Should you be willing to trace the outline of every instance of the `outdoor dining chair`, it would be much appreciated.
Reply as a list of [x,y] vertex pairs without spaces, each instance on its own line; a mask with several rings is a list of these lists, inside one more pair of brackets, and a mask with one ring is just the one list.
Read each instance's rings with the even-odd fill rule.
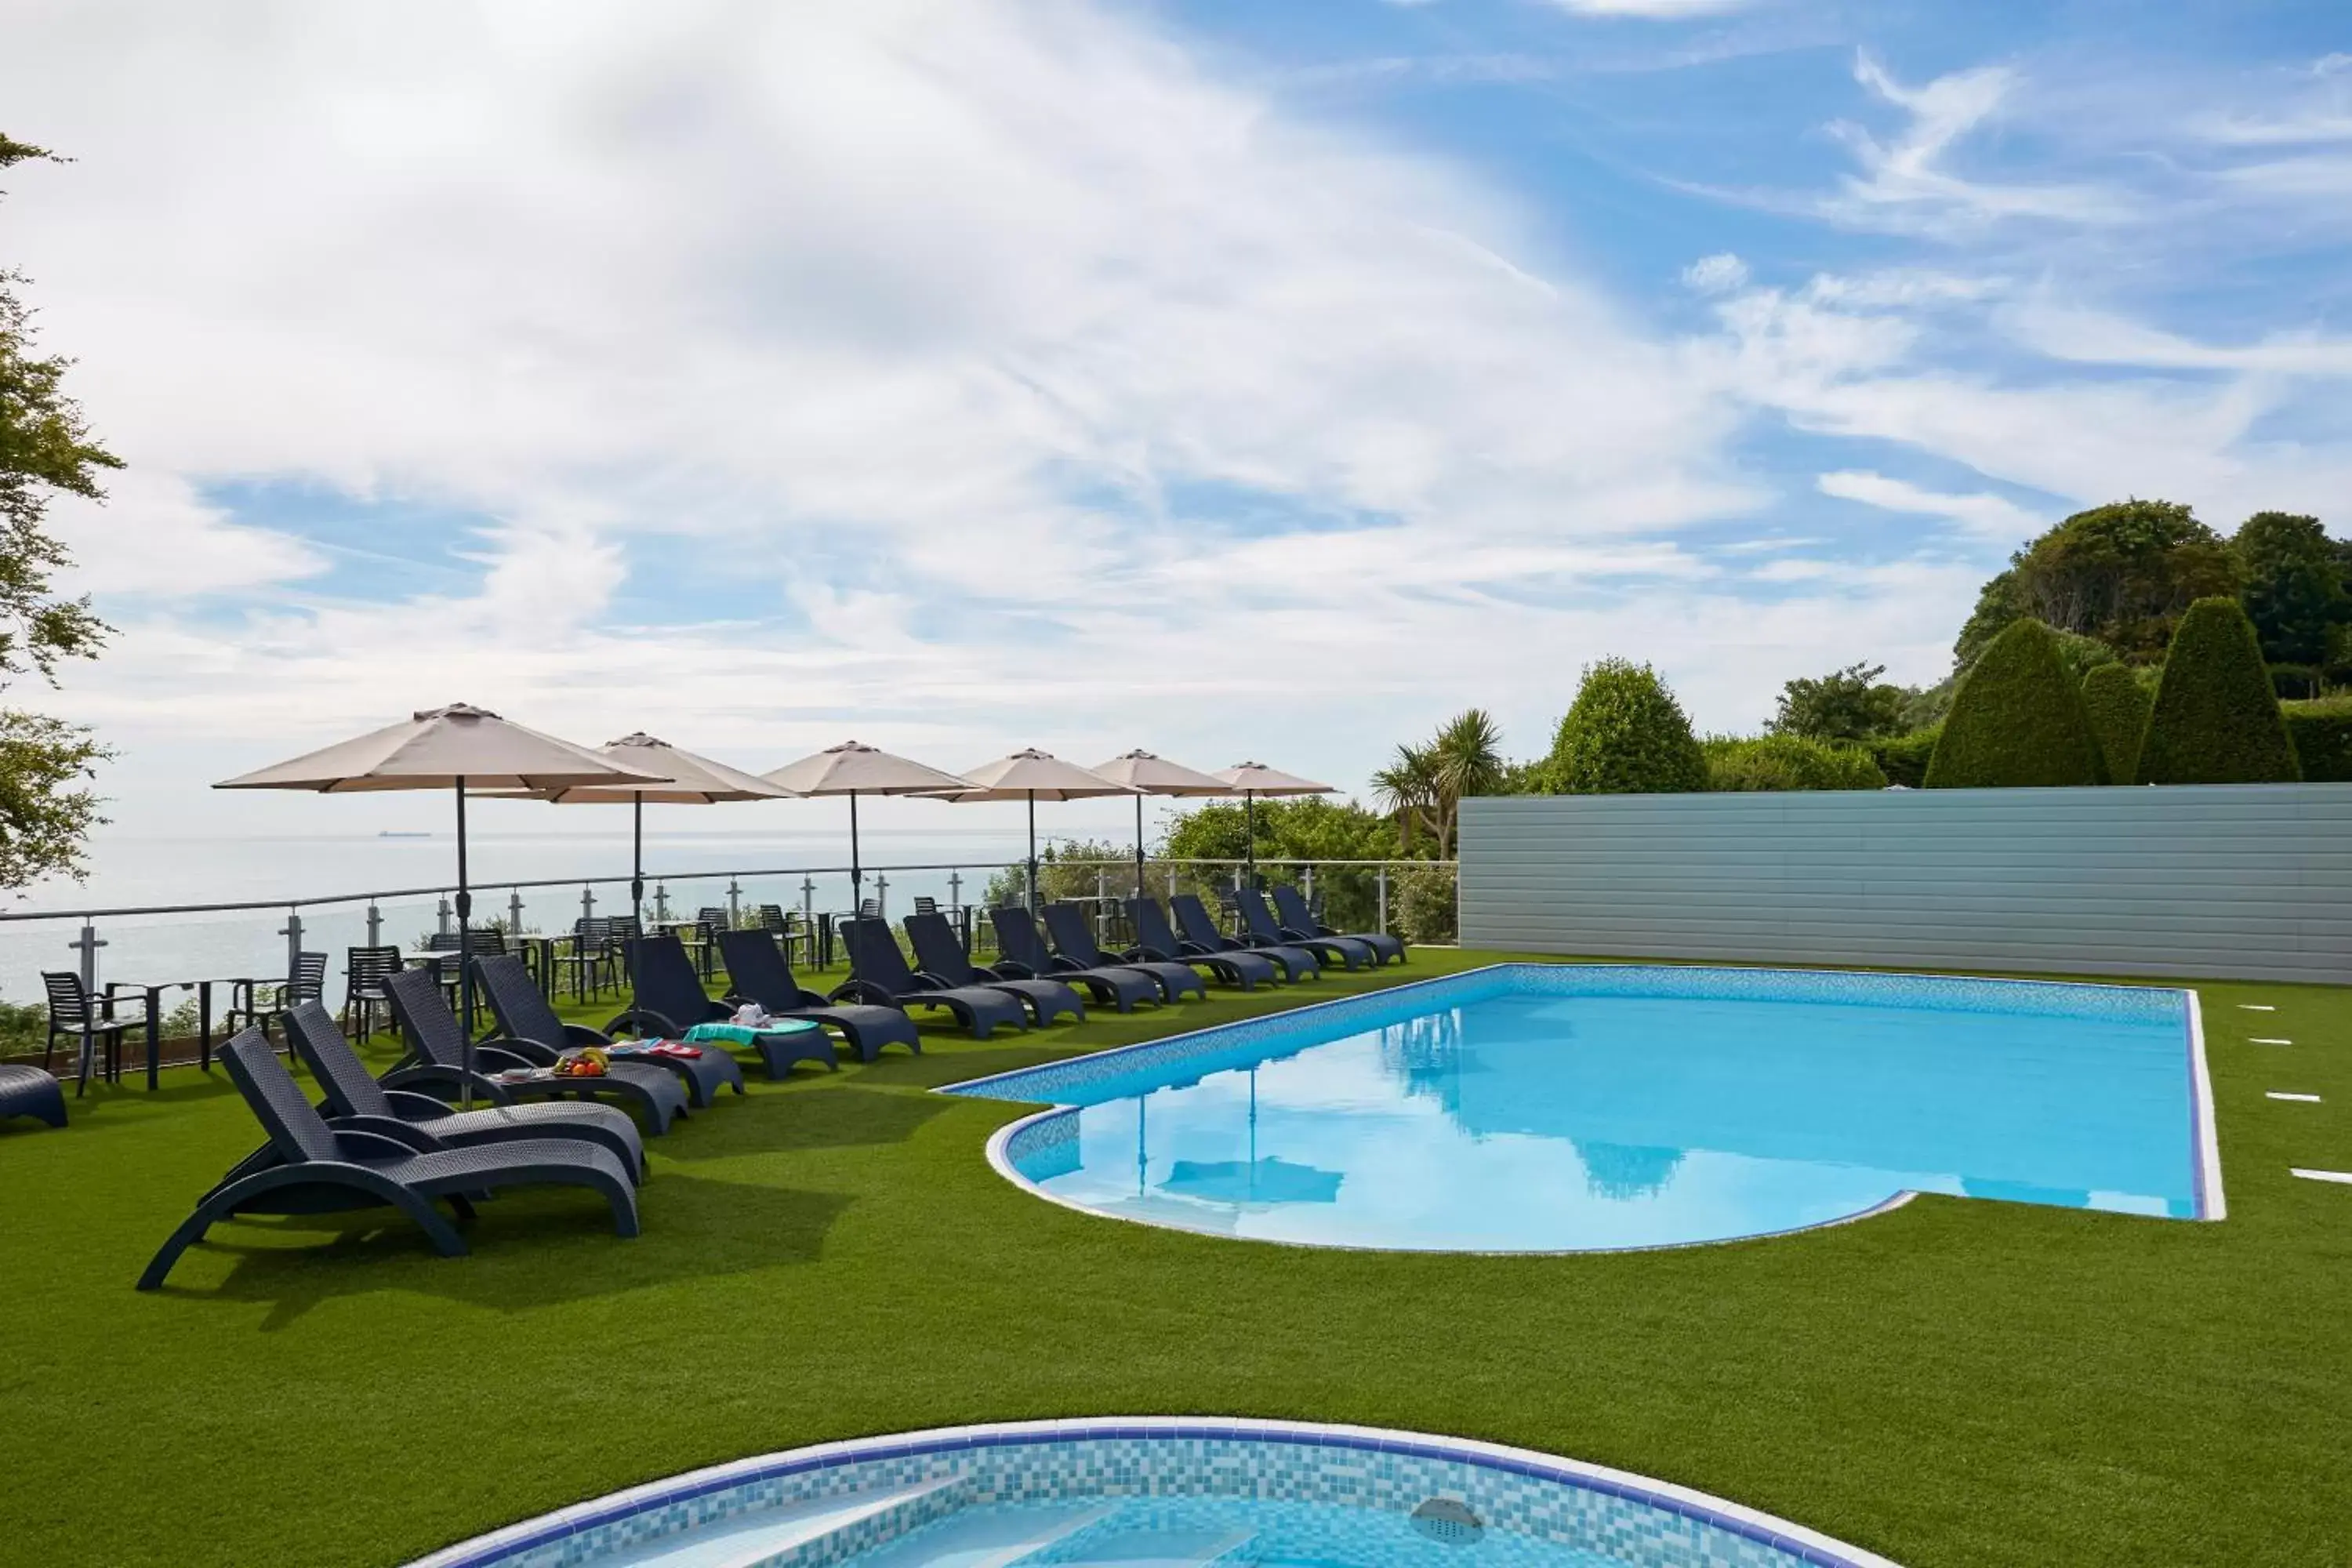
[[43,972],[48,1008],[43,1062],[45,1069],[50,1065],[56,1043],[61,1036],[78,1041],[77,1096],[82,1093],[96,1066],[101,1046],[105,1056],[105,1075],[110,1080],[119,1075],[121,1039],[128,1029],[145,1026],[145,1013],[118,1014],[113,997],[94,997],[85,987],[78,972]]

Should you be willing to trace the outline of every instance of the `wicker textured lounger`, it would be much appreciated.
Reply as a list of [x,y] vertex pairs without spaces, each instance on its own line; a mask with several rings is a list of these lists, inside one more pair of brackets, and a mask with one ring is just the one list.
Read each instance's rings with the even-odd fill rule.
[[[477,961],[475,968],[504,1036],[562,1050],[589,1046],[611,1047],[614,1043],[611,1032],[625,1020],[644,1032],[635,1009],[607,1024],[604,1033],[561,1020],[519,957],[494,954]],[[630,1065],[655,1065],[675,1073],[688,1089],[689,1105],[698,1109],[711,1105],[721,1089],[731,1085],[739,1095],[746,1091],[740,1068],[729,1052],[712,1048],[693,1058],[666,1054],[630,1061]],[[658,1021],[652,1034],[677,1039],[691,1023],[704,1021],[707,1013],[669,1026],[667,1020]],[[726,1011],[703,997],[698,981],[692,984],[694,994],[722,1017]],[[675,936],[650,940],[677,945]],[[633,939],[632,950],[641,947],[648,939]],[[691,969],[680,947],[677,961]]]
[[1226,953],[1247,952],[1260,954],[1279,966],[1289,981],[1318,976],[1320,965],[1315,954],[1303,948],[1286,944],[1268,944],[1243,942],[1222,933],[1196,895],[1181,893],[1171,898],[1171,907],[1184,940],[1205,952]]
[[[920,1037],[913,1021],[903,1010],[890,1006],[857,1004],[828,1005],[823,996],[800,985],[774,933],[763,931],[731,931],[719,932],[719,944],[729,978],[729,1000],[755,1002],[773,1017],[814,1021],[838,1030],[866,1063],[877,1059],[884,1047],[897,1042],[920,1054]],[[791,1062],[769,1062],[771,1076],[780,1076]],[[799,1049],[814,1049],[814,1042],[793,1042]],[[829,1058],[810,1055],[806,1059],[825,1060]]]
[[[474,1077],[467,1081],[463,1071],[464,1033],[431,973],[414,968],[388,978],[384,989],[413,1059],[382,1078],[384,1089],[421,1088],[454,1099],[470,1083],[471,1091],[499,1105],[524,1099],[613,1097],[644,1113],[654,1134],[664,1133],[687,1109],[688,1093],[676,1075],[659,1067],[614,1062],[603,1077],[564,1078],[544,1073],[559,1054],[544,1045],[499,1037],[476,1044]],[[537,1069],[542,1075],[516,1082],[493,1076],[506,1069]]]
[[1086,1016],[1085,1004],[1073,988],[1055,978],[1004,976],[992,969],[976,965],[945,915],[935,912],[907,917],[902,923],[914,948],[919,980],[933,981],[946,986],[978,986],[1004,991],[1026,1001],[1040,1026],[1066,1012],[1082,1023]]
[[625,1237],[639,1234],[635,1188],[620,1160],[605,1148],[574,1139],[538,1139],[460,1149],[444,1145],[424,1128],[394,1119],[361,1118],[333,1128],[313,1109],[258,1028],[249,1028],[223,1047],[219,1058],[268,1134],[280,1162],[214,1188],[160,1248],[136,1283],[142,1291],[160,1288],[178,1258],[220,1220],[240,1214],[307,1214],[379,1206],[395,1207],[413,1220],[442,1256],[463,1256],[468,1247],[453,1225],[435,1209],[435,1200],[446,1199],[460,1220],[472,1217],[471,1197],[512,1185],[551,1184],[586,1186],[607,1200],[616,1234]]
[[1405,943],[1401,937],[1382,932],[1342,932],[1318,921],[1299,889],[1286,883],[1272,888],[1274,906],[1286,938],[1295,934],[1309,938],[1336,938],[1362,943],[1373,952],[1377,963],[1405,962]]
[[855,978],[835,990],[834,998],[877,1002],[905,1008],[919,1005],[947,1008],[975,1038],[987,1038],[999,1025],[1025,1030],[1029,1017],[1020,998],[1003,991],[975,986],[926,987],[909,968],[887,923],[877,918],[856,918],[844,922],[842,929],[851,954]]
[[1188,994],[1206,997],[1206,981],[1188,964],[1174,961],[1116,959],[1101,951],[1086,911],[1074,902],[1049,903],[1045,911],[1045,923],[1057,955],[1081,967],[1093,968],[1113,965],[1139,971],[1151,977],[1166,1001],[1176,1002]]
[[1276,966],[1268,956],[1238,949],[1213,952],[1179,940],[1163,908],[1152,898],[1139,897],[1127,900],[1126,907],[1139,942],[1131,955],[1147,960],[1186,963],[1207,969],[1220,980],[1249,991],[1261,982],[1271,984],[1276,980]]
[[1246,887],[1236,891],[1236,903],[1245,929],[1259,946],[1287,945],[1306,949],[1326,963],[1339,962],[1349,970],[1372,967],[1378,961],[1370,946],[1349,938],[1310,936],[1286,931],[1276,921],[1260,891]]
[[1086,986],[1097,1001],[1111,1003],[1121,1013],[1131,1012],[1138,1002],[1163,1003],[1165,994],[1154,976],[1124,965],[1087,967],[1051,954],[1030,912],[1017,905],[992,909],[988,912],[998,939],[1000,957],[996,971],[1017,977],[1046,976]]
[[34,1117],[59,1129],[67,1125],[66,1107],[58,1081],[47,1071],[32,1066],[0,1065],[0,1121],[17,1116]]

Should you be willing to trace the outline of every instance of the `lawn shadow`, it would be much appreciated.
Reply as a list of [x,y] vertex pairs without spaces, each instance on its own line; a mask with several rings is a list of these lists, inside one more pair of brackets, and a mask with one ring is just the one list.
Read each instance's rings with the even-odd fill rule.
[[793,1093],[760,1092],[740,1100],[730,1091],[717,1104],[693,1113],[669,1134],[647,1142],[648,1152],[684,1163],[755,1153],[885,1145],[907,1142],[950,1104],[933,1097],[891,1093],[850,1083],[812,1083]]
[[[386,1211],[226,1221],[188,1253],[188,1259],[226,1256],[236,1260],[227,1279],[211,1289],[167,1284],[160,1294],[193,1301],[266,1302],[265,1333],[288,1328],[318,1304],[338,1298],[404,1289],[506,1312],[612,1296],[641,1289],[817,1260],[825,1235],[854,1199],[845,1194],[740,1184],[669,1172],[648,1183],[639,1194],[643,1235],[630,1240],[613,1236],[608,1209],[583,1192],[521,1191],[481,1204],[477,1220],[460,1227],[472,1251],[467,1258],[440,1258],[414,1226]],[[328,1236],[324,1246],[286,1246],[284,1238]]]

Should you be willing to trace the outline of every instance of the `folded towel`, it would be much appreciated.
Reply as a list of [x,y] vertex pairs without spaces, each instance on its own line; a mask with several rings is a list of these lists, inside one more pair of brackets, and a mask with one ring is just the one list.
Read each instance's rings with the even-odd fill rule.
[[732,1023],[718,1022],[704,1023],[692,1026],[686,1033],[685,1038],[689,1041],[726,1042],[754,1047],[760,1037],[797,1032],[819,1027],[813,1020],[771,1018],[763,1026],[752,1027]]

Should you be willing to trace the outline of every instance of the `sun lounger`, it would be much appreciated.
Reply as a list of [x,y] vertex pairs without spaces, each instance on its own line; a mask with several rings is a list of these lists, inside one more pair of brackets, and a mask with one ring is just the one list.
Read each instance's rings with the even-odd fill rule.
[[1267,944],[1232,938],[1220,931],[1196,894],[1177,894],[1171,898],[1170,906],[1184,940],[1204,952],[1228,953],[1248,951],[1270,960],[1283,970],[1286,981],[1319,975],[1319,963],[1315,954],[1303,948],[1281,943]]
[[1244,887],[1237,891],[1237,907],[1245,931],[1260,948],[1279,944],[1303,948],[1316,954],[1323,963],[1339,963],[1350,970],[1371,967],[1378,962],[1370,945],[1348,938],[1311,936],[1286,931],[1276,921],[1260,891]]
[[995,970],[976,965],[945,914],[930,912],[908,916],[902,923],[915,952],[918,979],[950,986],[976,985],[1007,992],[1026,1001],[1037,1025],[1045,1026],[1065,1012],[1082,1023],[1086,1016],[1085,1004],[1072,987],[1055,978],[1003,976]]
[[1382,932],[1342,932],[1318,921],[1299,889],[1282,883],[1271,889],[1275,910],[1286,938],[1335,938],[1361,943],[1372,952],[1376,963],[1405,962],[1405,944],[1401,937]]
[[1120,965],[1087,967],[1052,954],[1028,910],[1013,904],[990,910],[990,918],[998,939],[999,961],[993,967],[1000,973],[1016,977],[1046,976],[1086,987],[1097,1002],[1111,1004],[1120,1013],[1131,1012],[1137,1003],[1162,1004],[1165,994],[1157,979],[1139,970]]
[[1086,911],[1074,902],[1049,903],[1045,911],[1045,924],[1057,955],[1085,969],[1112,965],[1139,971],[1151,976],[1166,1001],[1175,1002],[1189,994],[1206,997],[1206,982],[1188,964],[1180,962],[1113,958],[1099,948]]
[[471,1198],[511,1186],[556,1184],[586,1187],[606,1199],[617,1235],[633,1237],[640,1230],[632,1176],[611,1150],[576,1139],[535,1139],[461,1148],[446,1145],[424,1127],[390,1118],[353,1118],[333,1128],[312,1108],[260,1030],[250,1027],[221,1048],[220,1060],[268,1134],[279,1162],[215,1187],[163,1244],[137,1282],[140,1290],[160,1289],[178,1258],[215,1223],[238,1214],[306,1214],[381,1206],[396,1208],[415,1223],[442,1256],[461,1256],[468,1250],[457,1229],[433,1206],[445,1199],[460,1220],[473,1217]]
[[625,1111],[602,1104],[549,1100],[459,1111],[436,1097],[404,1089],[387,1089],[372,1076],[332,1016],[320,1002],[305,1000],[284,1016],[289,1041],[325,1094],[320,1111],[335,1126],[346,1118],[391,1119],[425,1126],[442,1143],[458,1147],[542,1138],[572,1138],[602,1145],[614,1153],[638,1180],[646,1173],[646,1157],[637,1126]]
[[12,1064],[0,1066],[0,1121],[17,1116],[34,1117],[59,1129],[67,1124],[66,1106],[58,1080],[44,1068]]
[[380,1080],[385,1089],[421,1089],[444,1099],[457,1099],[465,1089],[496,1105],[539,1099],[612,1098],[645,1114],[651,1132],[661,1134],[687,1110],[688,1093],[677,1076],[661,1067],[614,1061],[602,1077],[559,1076],[551,1070],[560,1053],[549,1046],[501,1037],[474,1046],[474,1073],[469,1080],[464,1073],[464,1032],[430,970],[409,969],[386,980],[387,997],[409,1049],[409,1058]]
[[1166,912],[1154,898],[1139,897],[1127,900],[1126,907],[1139,942],[1129,956],[1148,960],[1182,962],[1205,969],[1222,981],[1249,991],[1261,982],[1271,984],[1276,980],[1276,966],[1269,957],[1242,950],[1210,952],[1179,939],[1171,926]]
[[975,1038],[987,1038],[997,1026],[1025,1029],[1029,1019],[1022,999],[1005,991],[975,986],[927,986],[909,968],[887,924],[878,918],[861,917],[844,922],[841,929],[852,958],[854,978],[833,992],[834,1000],[848,999],[908,1008],[918,1005],[947,1008]]
[[[730,1002],[755,1002],[774,1018],[812,1020],[839,1031],[866,1063],[875,1060],[887,1044],[902,1044],[919,1055],[920,1038],[913,1020],[899,1007],[859,1004],[830,1005],[823,995],[800,986],[776,935],[767,931],[728,931],[719,934],[719,947],[728,975]],[[782,1076],[777,1062],[770,1061],[771,1076]]]
[[[625,954],[634,981],[633,1005],[599,1031],[562,1022],[520,960],[510,956],[484,957],[475,966],[504,1036],[563,1049],[587,1046],[614,1047],[617,1031],[625,1027],[640,1038],[678,1040],[693,1024],[727,1016],[730,1010],[709,999],[677,939],[673,936],[630,939]],[[655,1065],[676,1073],[688,1089],[690,1106],[707,1108],[725,1087],[746,1092],[741,1069],[730,1052],[713,1047],[690,1058],[666,1052],[631,1060],[630,1065]]]

